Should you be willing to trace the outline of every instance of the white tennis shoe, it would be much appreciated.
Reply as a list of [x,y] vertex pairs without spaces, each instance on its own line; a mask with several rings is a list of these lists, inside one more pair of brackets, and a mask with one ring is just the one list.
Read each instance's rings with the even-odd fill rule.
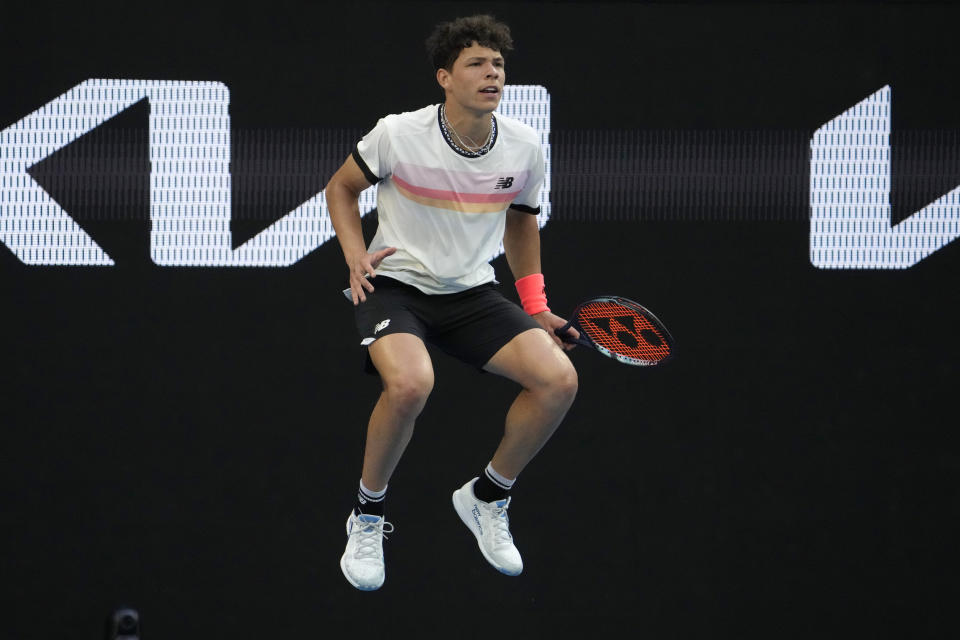
[[514,543],[509,528],[509,519],[507,513],[511,498],[488,503],[477,499],[473,491],[473,486],[478,478],[474,478],[453,493],[452,499],[454,508],[462,521],[475,536],[481,552],[486,560],[495,568],[505,574],[514,576],[521,574],[523,567],[522,559]]
[[352,511],[346,523],[346,531],[348,539],[344,553],[340,561],[342,571],[348,582],[358,589],[366,591],[376,590],[383,585],[385,578],[385,568],[383,546],[383,541],[386,537],[385,533],[393,532],[393,525],[378,516],[363,514],[358,516]]

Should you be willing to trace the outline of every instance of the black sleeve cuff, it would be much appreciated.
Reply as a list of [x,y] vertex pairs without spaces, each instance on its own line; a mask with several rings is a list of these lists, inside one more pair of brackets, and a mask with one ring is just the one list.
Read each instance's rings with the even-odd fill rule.
[[511,204],[510,208],[517,210],[521,212],[536,215],[540,214],[540,207],[530,207],[525,205],[517,204]]
[[382,179],[378,177],[371,171],[366,163],[362,158],[356,148],[352,152],[352,156],[360,168],[368,182],[372,185],[376,184]]

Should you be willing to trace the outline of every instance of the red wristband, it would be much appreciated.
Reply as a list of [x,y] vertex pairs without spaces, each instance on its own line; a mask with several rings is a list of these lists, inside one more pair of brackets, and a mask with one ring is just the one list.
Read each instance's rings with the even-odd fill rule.
[[523,308],[528,314],[533,315],[550,310],[547,304],[547,300],[545,291],[544,278],[541,273],[535,273],[519,279],[514,283],[520,297],[521,304]]

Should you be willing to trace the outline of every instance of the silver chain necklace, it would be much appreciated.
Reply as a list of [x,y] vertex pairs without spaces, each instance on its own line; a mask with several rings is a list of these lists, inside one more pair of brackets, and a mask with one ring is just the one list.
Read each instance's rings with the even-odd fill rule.
[[[486,140],[482,145],[478,145],[473,139],[465,135],[466,139],[470,141],[470,145],[467,144],[449,121],[446,115],[445,108],[445,104],[440,104],[441,121],[445,130],[448,134],[448,138],[465,153],[473,157],[483,155],[489,151],[494,137],[495,125],[495,119],[491,113],[490,128]],[[448,133],[452,133],[456,140],[454,142]]]

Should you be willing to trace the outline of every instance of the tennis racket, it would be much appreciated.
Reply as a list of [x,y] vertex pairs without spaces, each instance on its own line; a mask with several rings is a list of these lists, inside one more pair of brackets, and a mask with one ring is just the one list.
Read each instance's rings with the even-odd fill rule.
[[[583,302],[575,309],[566,325],[554,332],[565,342],[573,343],[592,348],[604,355],[625,364],[636,366],[649,366],[662,364],[673,356],[675,343],[670,333],[654,314],[634,301],[617,296],[601,296]],[[573,338],[565,333],[572,326],[580,333],[580,338]]]

